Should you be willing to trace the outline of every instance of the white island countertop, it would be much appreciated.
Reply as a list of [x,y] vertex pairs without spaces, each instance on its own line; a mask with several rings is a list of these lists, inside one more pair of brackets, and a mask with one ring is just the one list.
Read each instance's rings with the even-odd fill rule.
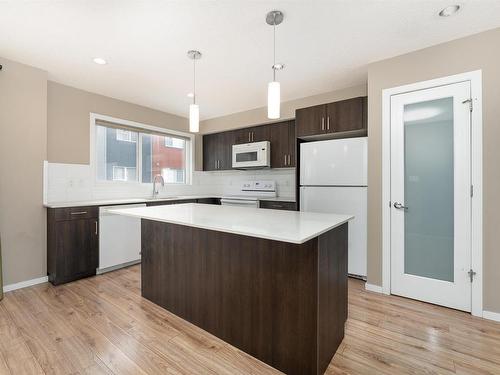
[[355,216],[347,215],[305,212],[239,207],[188,203],[175,205],[129,208],[109,210],[109,213],[187,226],[279,241],[301,244],[351,220]]

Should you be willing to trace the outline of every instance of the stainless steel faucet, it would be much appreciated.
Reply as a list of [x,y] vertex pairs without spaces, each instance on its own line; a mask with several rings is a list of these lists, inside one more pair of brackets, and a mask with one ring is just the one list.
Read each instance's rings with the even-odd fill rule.
[[159,180],[161,184],[162,187],[164,187],[165,183],[164,184],[164,179],[162,175],[158,174],[159,175],[155,175],[153,181],[153,199],[157,197],[159,193],[159,191],[156,186],[157,179],[158,180]]

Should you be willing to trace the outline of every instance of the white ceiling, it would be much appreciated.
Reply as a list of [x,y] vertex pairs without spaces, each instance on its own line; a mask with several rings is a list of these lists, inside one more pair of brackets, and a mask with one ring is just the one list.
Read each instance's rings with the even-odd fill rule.
[[[186,95],[192,88],[192,62],[186,58],[187,49],[199,49],[204,56],[197,66],[197,89],[202,119],[210,118],[266,105],[267,82],[272,78],[272,28],[264,22],[268,10],[277,9],[284,11],[285,20],[277,29],[277,60],[286,64],[286,68],[277,75],[282,84],[282,100],[288,100],[308,96],[366,82],[366,64],[421,48],[500,26],[500,0],[458,0],[463,9],[453,17],[441,18],[437,14],[441,9],[457,0],[298,0],[292,1],[197,0],[160,1],[102,0],[32,1],[0,1],[0,56],[48,70],[50,80],[187,117],[189,100]],[[92,62],[93,57],[103,57],[109,62],[102,67]]]

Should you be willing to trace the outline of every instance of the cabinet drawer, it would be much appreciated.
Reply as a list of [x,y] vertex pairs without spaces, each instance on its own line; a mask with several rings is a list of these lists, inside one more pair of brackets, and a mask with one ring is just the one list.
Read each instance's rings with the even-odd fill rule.
[[89,206],[85,207],[79,207],[57,208],[53,209],[54,211],[54,217],[56,221],[72,220],[92,218],[98,218],[99,208],[98,206]]
[[297,206],[296,202],[292,202],[272,201],[260,201],[260,208],[286,210],[295,211],[297,210]]

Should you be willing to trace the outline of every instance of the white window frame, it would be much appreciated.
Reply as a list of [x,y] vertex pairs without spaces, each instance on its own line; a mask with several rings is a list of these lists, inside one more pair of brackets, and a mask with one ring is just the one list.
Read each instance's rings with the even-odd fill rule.
[[127,185],[134,186],[149,185],[152,183],[142,183],[142,166],[140,165],[142,152],[141,134],[138,134],[138,143],[136,159],[137,177],[139,178],[135,181],[101,180],[97,180],[96,135],[96,122],[99,120],[129,127],[137,129],[139,133],[144,130],[167,136],[177,136],[186,138],[185,158],[186,156],[186,180],[184,184],[180,183],[166,183],[169,185],[192,185],[195,156],[195,136],[189,133],[150,125],[100,114],[94,113],[90,113],[90,166],[95,186],[106,186]]
[[482,130],[482,70],[468,72],[382,90],[382,286],[366,284],[368,290],[389,294],[391,290],[391,278],[390,274],[391,260],[390,237],[391,233],[390,210],[389,204],[390,200],[390,183],[391,179],[390,164],[391,96],[413,91],[420,90],[467,81],[471,82],[471,97],[473,101],[473,110],[471,114],[471,148],[471,165],[472,169],[471,182],[474,188],[471,208],[472,212],[471,241],[472,250],[471,265],[476,274],[472,287],[471,315],[487,317],[487,312],[483,312],[483,227],[482,223],[483,201],[483,178],[482,173],[483,161]]

